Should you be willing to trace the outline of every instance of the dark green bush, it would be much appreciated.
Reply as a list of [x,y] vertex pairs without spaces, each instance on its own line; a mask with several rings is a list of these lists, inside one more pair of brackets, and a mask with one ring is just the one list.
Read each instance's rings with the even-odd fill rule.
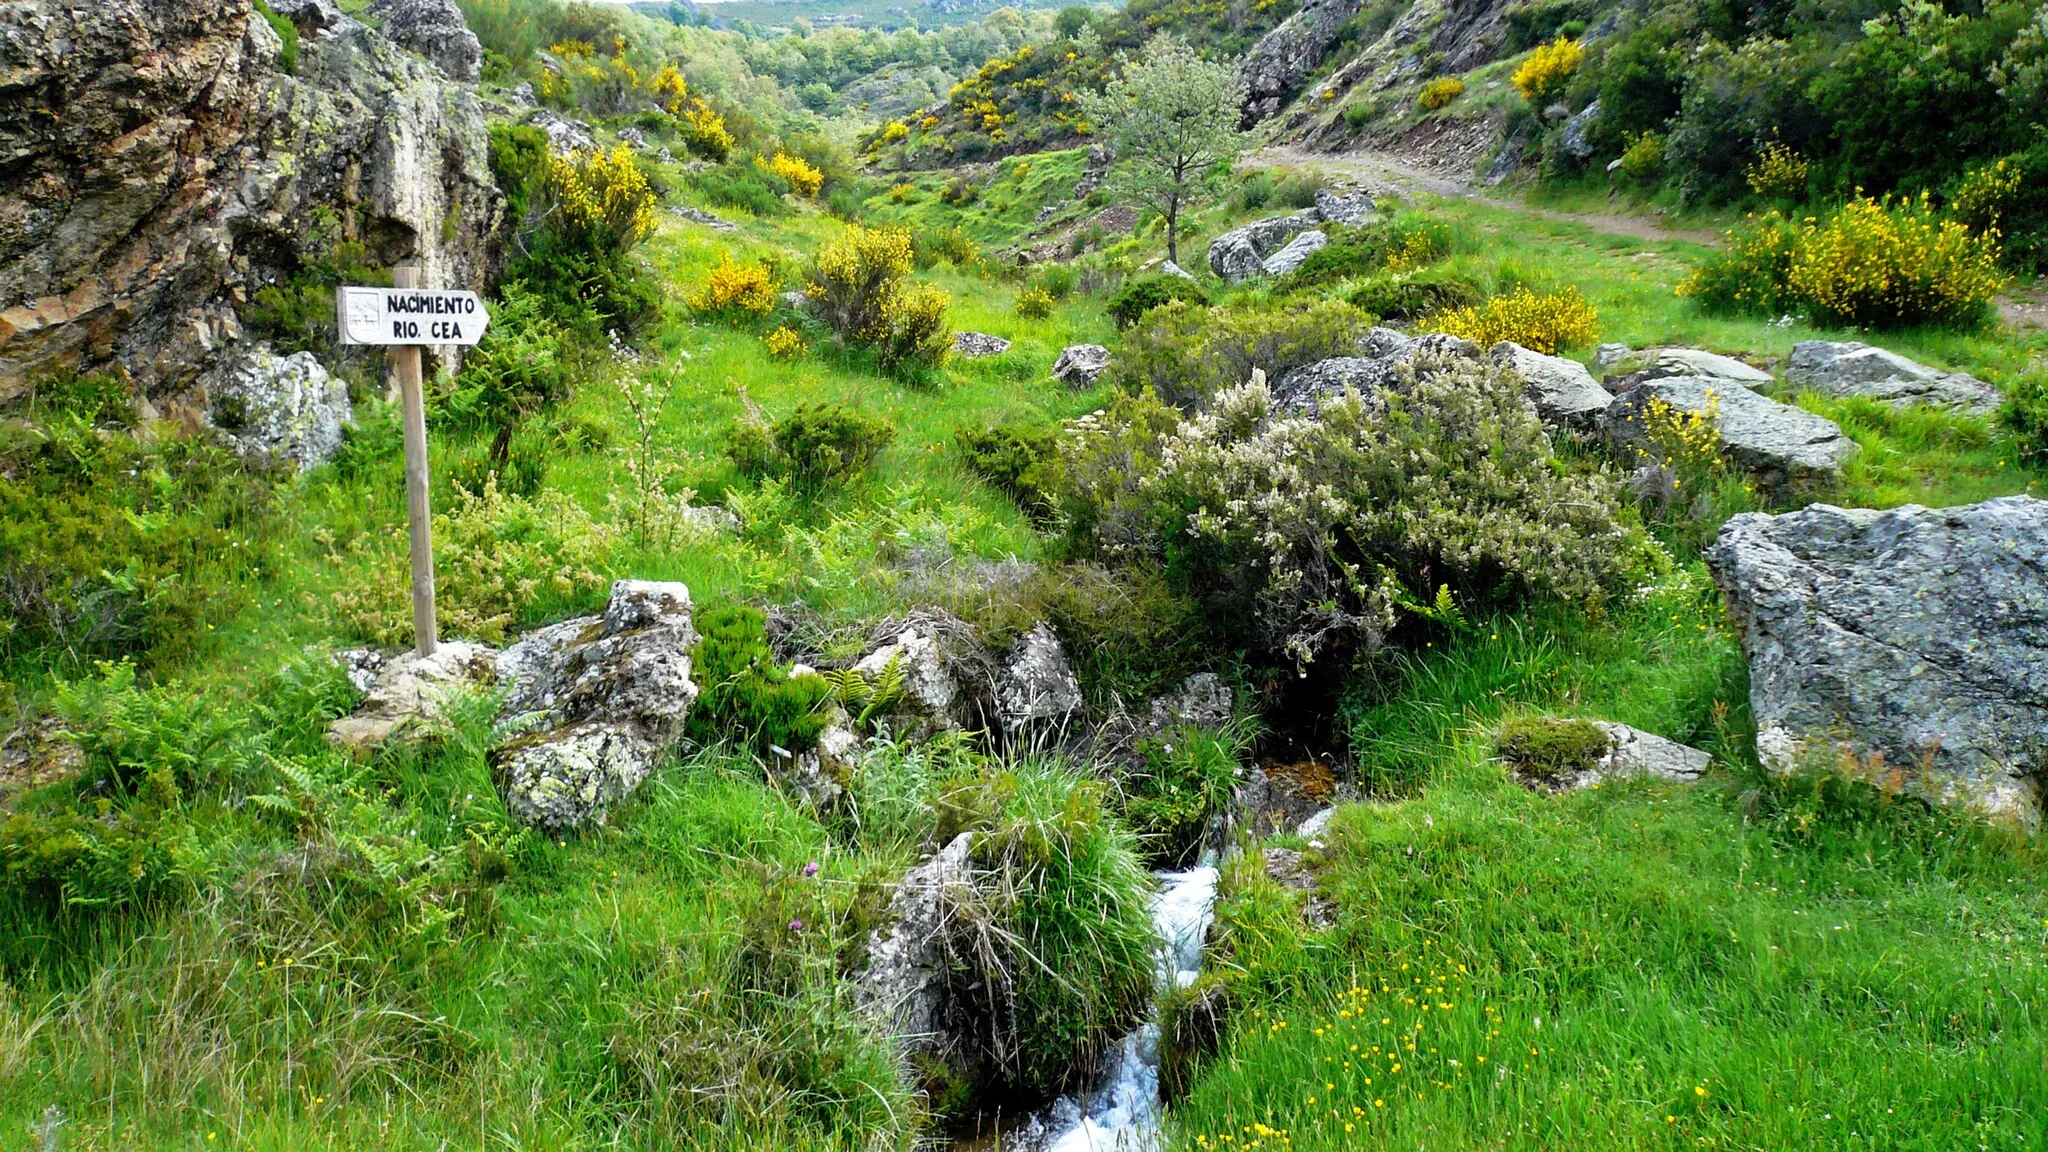
[[309,224],[304,256],[297,270],[283,280],[255,289],[242,311],[242,321],[256,337],[267,340],[281,352],[309,351],[328,354],[337,338],[334,290],[338,285],[389,285],[390,273],[366,244],[342,237],[341,222],[329,209],[316,208]]
[[1207,306],[1209,296],[1199,283],[1185,278],[1162,273],[1130,278],[1113,294],[1105,309],[1119,329],[1127,329],[1138,323],[1151,310],[1170,301],[1185,301],[1198,306]]
[[2018,453],[2021,459],[2037,467],[2048,466],[2048,374],[2032,373],[2020,378],[2012,387],[2001,412],[2002,419],[2014,432]]
[[1001,488],[1027,510],[1046,511],[1046,480],[1043,469],[1055,458],[1056,433],[1049,429],[1023,423],[981,428],[962,428],[956,434],[956,441],[969,468],[984,480]]
[[746,158],[736,161],[707,168],[690,176],[688,181],[696,191],[715,205],[740,209],[765,218],[787,215],[792,210],[786,198],[787,185]]
[[1421,273],[1381,277],[1369,280],[1352,290],[1345,298],[1351,305],[1379,319],[1406,321],[1452,309],[1477,306],[1485,300],[1485,292],[1469,278],[1442,272],[1426,271]]
[[1461,238],[1450,226],[1412,212],[1356,228],[1334,229],[1330,242],[1308,256],[1282,283],[1283,288],[1292,289],[1320,285],[1348,278],[1373,274],[1392,267],[1396,271],[1411,271],[1446,257],[1461,245]]
[[1593,769],[1608,750],[1611,742],[1603,730],[1588,720],[1527,717],[1511,720],[1503,725],[1496,739],[1496,752],[1519,775],[1552,784],[1564,784],[1578,773]]
[[764,757],[777,755],[774,748],[797,754],[814,748],[827,720],[827,709],[833,698],[831,688],[821,676],[790,677],[787,668],[776,663],[768,645],[762,612],[749,606],[720,606],[700,613],[695,622],[701,638],[693,654],[693,676],[703,689],[687,723],[688,735],[701,744],[728,738]]
[[1129,393],[1149,389],[1157,398],[1189,412],[1202,408],[1218,390],[1247,382],[1255,368],[1264,371],[1270,383],[1276,383],[1291,369],[1333,357],[1358,354],[1357,341],[1369,331],[1373,317],[1345,302],[1325,299],[1303,306],[1295,302],[1270,300],[1203,308],[1175,300],[1152,310],[1126,334],[1111,369],[1118,386]]
[[728,442],[728,455],[743,472],[753,476],[784,475],[806,488],[847,481],[866,469],[894,437],[894,428],[885,421],[843,406],[812,403],[803,405],[770,426],[755,413],[737,425]]
[[507,218],[516,226],[525,223],[532,207],[532,194],[541,179],[550,146],[546,132],[537,126],[494,123],[490,125],[489,162],[494,182],[506,198]]
[[522,425],[569,396],[569,366],[561,359],[567,335],[546,310],[545,302],[520,283],[508,284],[494,307],[490,326],[481,342],[465,358],[461,369],[438,398],[432,409],[442,424],[490,434],[489,465],[502,469],[508,462],[513,438]]

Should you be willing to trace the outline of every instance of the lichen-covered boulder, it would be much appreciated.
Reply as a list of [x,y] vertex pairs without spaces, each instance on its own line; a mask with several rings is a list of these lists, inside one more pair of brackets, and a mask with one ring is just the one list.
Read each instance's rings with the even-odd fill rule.
[[261,346],[247,350],[226,363],[208,382],[209,421],[222,432],[235,452],[250,462],[285,465],[300,471],[323,463],[339,449],[352,413],[346,382],[332,377],[309,351],[281,357]]
[[955,934],[952,922],[956,909],[976,903],[972,856],[975,833],[962,832],[937,853],[902,876],[888,904],[888,926],[873,932],[867,945],[868,964],[853,981],[855,1003],[890,1035],[898,1038],[912,1058],[940,1055],[948,1040],[945,1017],[948,987],[952,972],[952,956],[948,945]]
[[2040,775],[2048,769],[2048,502],[2018,495],[1955,508],[1846,509],[1817,504],[1785,515],[1743,514],[1728,521],[1705,557],[1742,637],[1750,668],[1750,695],[1760,759],[1778,773],[1812,766],[1861,771],[1882,784],[1894,776],[1927,798],[1964,804],[1992,818],[2032,829],[2040,824]]
[[1077,677],[1057,636],[1048,625],[1041,621],[1012,645],[1003,662],[994,690],[996,712],[1005,733],[1012,736],[1060,732],[1083,706]]
[[1376,202],[1371,194],[1361,189],[1339,194],[1328,189],[1318,189],[1314,197],[1313,206],[1322,222],[1357,227],[1372,222],[1376,213]]
[[1052,368],[1052,377],[1076,389],[1092,387],[1108,368],[1111,354],[1105,346],[1090,344],[1067,346],[1056,360]]
[[1560,146],[1569,156],[1583,161],[1593,155],[1595,148],[1591,138],[1591,130],[1598,122],[1602,114],[1601,100],[1595,99],[1567,121],[1560,135]]
[[348,750],[370,749],[398,735],[416,723],[440,720],[449,702],[459,693],[487,688],[494,682],[496,651],[482,644],[449,642],[438,645],[434,655],[423,658],[411,650],[389,658],[368,649],[338,653],[335,660],[349,673],[352,683],[367,696],[354,712],[329,724],[329,741]]
[[455,0],[375,0],[369,13],[381,21],[381,32],[394,42],[426,58],[452,80],[473,84],[481,77],[482,49],[478,37],[469,29]]
[[1306,365],[1288,372],[1272,389],[1273,404],[1277,411],[1313,414],[1331,400],[1353,390],[1370,401],[1381,388],[1391,386],[1396,376],[1389,360],[1361,357],[1334,357]]
[[1628,354],[1617,363],[1620,373],[1609,377],[1605,385],[1611,393],[1621,394],[1644,382],[1675,377],[1695,377],[1751,389],[1770,386],[1774,380],[1768,372],[1731,357],[1698,349],[1670,347],[1658,347]]
[[1260,270],[1264,275],[1272,277],[1283,276],[1295,270],[1312,254],[1328,244],[1328,236],[1320,230],[1312,229],[1299,233],[1284,246],[1261,261]]
[[938,629],[925,622],[914,620],[890,641],[877,648],[856,664],[855,669],[871,678],[881,676],[894,664],[903,676],[904,691],[913,704],[941,726],[956,727],[969,719],[965,712],[971,706],[971,697],[954,673]]
[[1529,398],[1546,424],[1580,433],[1589,433],[1595,429],[1599,417],[1614,398],[1594,380],[1590,372],[1578,361],[1539,353],[1512,342],[1504,341],[1491,348],[1490,357],[1497,364],[1514,369],[1526,382]]
[[1182,726],[1215,729],[1229,723],[1234,714],[1234,695],[1231,688],[1214,672],[1192,674],[1176,689],[1149,702],[1146,713],[1150,727],[1156,732]]
[[699,690],[691,678],[691,652],[697,641],[688,589],[679,583],[622,580],[615,583],[604,614],[561,622],[527,634],[496,657],[497,679],[507,687],[498,726],[512,738],[493,757],[509,811],[518,819],[556,832],[604,820],[610,807],[631,793],[652,770],[663,752],[678,738]]
[[1298,234],[1315,227],[1322,219],[1320,212],[1312,207],[1294,213],[1262,219],[1226,232],[1213,241],[1208,252],[1208,261],[1212,272],[1230,284],[1262,273],[1266,257],[1280,249]]
[[1837,397],[1862,396],[1899,406],[1923,404],[1982,416],[1996,411],[2004,398],[1997,388],[1968,374],[1936,370],[1887,350],[1855,342],[1805,341],[1795,344],[1785,371],[1789,384]]
[[1012,343],[1007,339],[985,333],[963,330],[955,333],[954,352],[965,359],[976,359],[999,355],[1008,350]]
[[1768,399],[1729,379],[1696,375],[1674,375],[1645,380],[1614,399],[1599,418],[1599,426],[1618,455],[1630,462],[1652,447],[1648,418],[1654,404],[1662,403],[1684,413],[1712,413],[1722,455],[1729,463],[1747,473],[1762,490],[1776,492],[1800,484],[1833,481],[1857,448],[1833,421],[1798,408]]

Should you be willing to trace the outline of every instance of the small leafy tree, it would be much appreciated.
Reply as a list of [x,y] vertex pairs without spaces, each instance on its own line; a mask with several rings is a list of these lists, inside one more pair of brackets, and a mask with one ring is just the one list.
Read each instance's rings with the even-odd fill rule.
[[1214,166],[1234,160],[1247,147],[1248,137],[1239,128],[1244,89],[1233,67],[1200,59],[1188,46],[1165,35],[1151,40],[1138,60],[1125,62],[1123,73],[1099,94],[1080,97],[1084,116],[1094,124],[1116,159],[1107,185],[1110,196],[1143,203],[1157,209],[1166,220],[1169,258],[1178,263],[1178,223],[1183,211],[1202,195],[1202,177]]

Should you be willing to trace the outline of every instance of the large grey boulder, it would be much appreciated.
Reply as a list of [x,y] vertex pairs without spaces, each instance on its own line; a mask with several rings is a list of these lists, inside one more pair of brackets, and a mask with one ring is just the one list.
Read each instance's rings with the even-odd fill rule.
[[1794,346],[1786,368],[1787,383],[1833,396],[1863,396],[1900,406],[1923,404],[1979,415],[1995,413],[2004,398],[1997,388],[1968,374],[1939,371],[1884,349],[1855,342],[1802,341]]
[[481,77],[482,49],[478,37],[469,29],[455,0],[376,0],[369,10],[371,17],[381,20],[381,32],[395,43],[424,57],[440,69],[449,79],[473,84]]
[[1515,370],[1526,382],[1529,398],[1546,424],[1578,433],[1594,432],[1599,417],[1612,402],[1613,397],[1595,381],[1585,366],[1575,360],[1539,353],[1512,342],[1504,341],[1490,349],[1489,356],[1495,363]]
[[1347,24],[1363,9],[1363,0],[1308,0],[1302,7],[1260,38],[1241,61],[1238,71],[1244,86],[1243,123],[1246,127],[1279,112],[1286,102],[1318,69],[1343,34]]
[[1313,253],[1328,245],[1328,236],[1320,230],[1312,229],[1299,233],[1284,246],[1261,261],[1260,270],[1264,275],[1272,277],[1282,276],[1292,272]]
[[1660,402],[1686,413],[1713,412],[1720,447],[1725,461],[1749,474],[1762,489],[1775,492],[1797,485],[1833,481],[1857,447],[1834,422],[1796,407],[1772,401],[1729,379],[1691,375],[1676,375],[1647,380],[1614,399],[1599,418],[1599,427],[1624,461],[1655,454],[1646,422],[1653,405]]
[[1109,349],[1101,345],[1084,344],[1065,347],[1054,363],[1051,373],[1052,377],[1076,389],[1092,387],[1108,367],[1111,359]]
[[1262,219],[1226,232],[1213,241],[1208,252],[1208,261],[1212,272],[1227,282],[1236,283],[1262,272],[1265,258],[1279,250],[1298,234],[1313,228],[1323,220],[1320,211],[1313,207],[1293,213]]
[[900,1042],[907,1056],[945,1059],[949,1035],[945,1024],[953,956],[950,944],[957,934],[956,918],[960,910],[978,905],[972,857],[975,833],[963,832],[936,853],[904,875],[889,900],[886,928],[876,930],[868,939],[867,966],[852,981],[855,1004]]
[[280,358],[264,346],[247,349],[222,366],[207,384],[209,422],[221,430],[235,453],[254,463],[283,465],[300,471],[326,462],[340,446],[352,413],[346,382],[332,377],[309,351]]
[[1949,509],[1854,510],[1818,505],[1784,515],[1744,514],[1728,521],[1705,557],[1724,594],[1748,655],[1759,756],[1773,771],[1788,772],[1812,762],[1860,771],[1881,784],[1895,777],[1929,799],[1964,804],[1990,817],[2032,829],[2040,823],[2040,775],[2048,769],[2048,502],[2017,495]]
[[555,832],[604,821],[609,809],[632,792],[649,775],[668,746],[676,740],[699,690],[691,678],[691,652],[697,641],[688,589],[680,583],[617,580],[603,615],[569,620],[527,634],[496,657],[496,677],[508,689],[499,714],[499,729],[513,737],[492,756],[510,813],[520,820]]
[[1055,632],[1042,621],[1014,643],[1004,660],[994,687],[995,710],[1006,735],[1060,734],[1081,709],[1082,699],[1078,679]]
[[1620,394],[1643,382],[1674,377],[1695,377],[1753,389],[1770,386],[1774,381],[1769,373],[1734,358],[1698,349],[1663,347],[1648,349],[1628,356],[1620,363],[1626,374],[1609,377],[1607,384],[1609,391]]
[[1393,386],[1396,378],[1391,359],[1360,357],[1335,357],[1312,363],[1288,372],[1271,390],[1275,411],[1314,415],[1326,403],[1351,391],[1356,391],[1369,402],[1374,402],[1379,389]]
[[35,376],[62,371],[127,371],[167,417],[198,420],[207,407],[202,380],[248,340],[236,311],[241,302],[331,252],[339,219],[367,249],[362,262],[385,267],[412,259],[430,287],[483,289],[498,258],[496,239],[504,202],[489,171],[487,126],[476,95],[328,3],[284,3],[301,22],[296,73],[279,71],[282,40],[246,0],[25,0],[0,7],[0,58],[7,61],[0,91],[0,155],[7,156],[6,195],[0,198],[0,401]]

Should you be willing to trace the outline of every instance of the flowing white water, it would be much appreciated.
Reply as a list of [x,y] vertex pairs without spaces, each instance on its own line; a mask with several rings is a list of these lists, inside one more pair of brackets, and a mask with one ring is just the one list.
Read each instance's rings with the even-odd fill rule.
[[[1086,1097],[1063,1097],[1044,1116],[1041,1139],[1028,1142],[1046,1152],[1151,1152],[1161,1146],[1159,1116],[1161,1105],[1158,1080],[1160,1030],[1156,1015],[1121,1041],[1098,1088]],[[1155,988],[1158,993],[1191,984],[1198,975],[1204,941],[1213,918],[1219,869],[1204,865],[1186,872],[1158,874],[1163,886],[1153,903],[1153,921],[1162,941],[1156,957]]]

